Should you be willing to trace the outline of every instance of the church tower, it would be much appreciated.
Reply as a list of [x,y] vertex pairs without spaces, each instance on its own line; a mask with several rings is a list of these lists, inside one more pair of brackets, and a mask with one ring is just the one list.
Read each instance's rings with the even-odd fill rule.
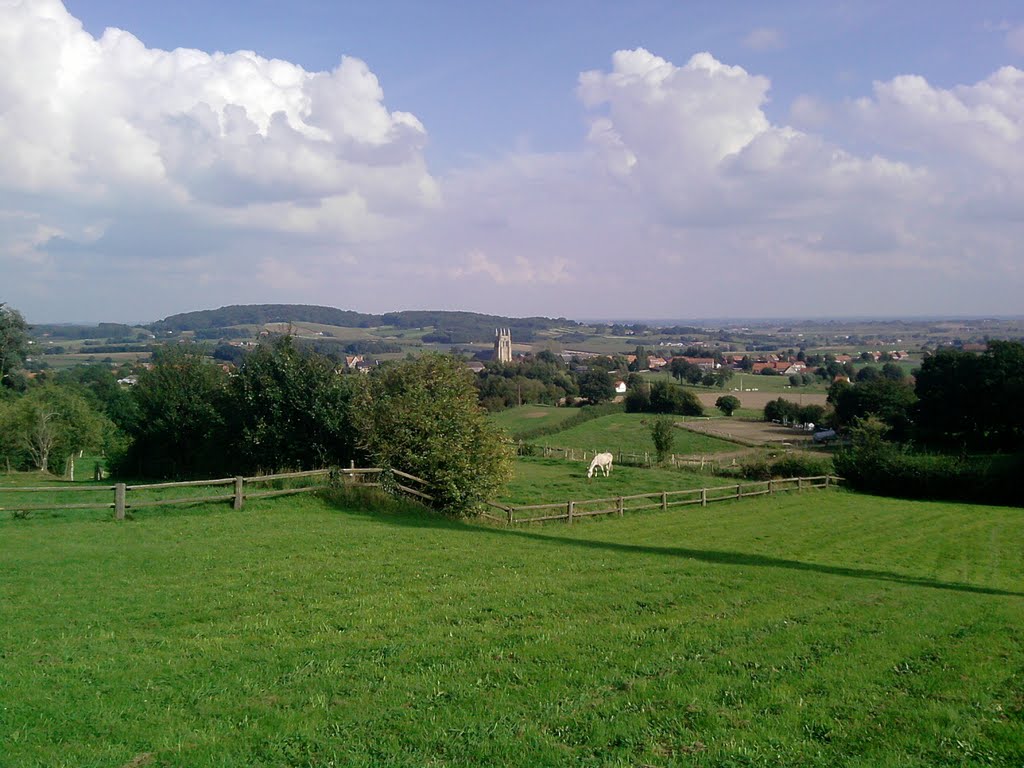
[[494,359],[501,363],[510,363],[512,360],[512,348],[511,333],[509,328],[496,329],[496,336],[494,344]]

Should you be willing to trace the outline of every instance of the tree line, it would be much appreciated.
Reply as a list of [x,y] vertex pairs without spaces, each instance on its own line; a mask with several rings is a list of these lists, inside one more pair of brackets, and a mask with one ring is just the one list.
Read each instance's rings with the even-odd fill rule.
[[114,475],[127,479],[184,479],[346,466],[351,462],[411,472],[429,482],[437,507],[461,515],[494,496],[510,476],[512,455],[503,435],[480,409],[472,375],[461,360],[436,353],[382,366],[369,374],[342,373],[334,361],[283,336],[261,345],[245,357],[231,376],[195,345],[177,344],[155,350],[152,364],[140,372],[133,387],[120,386],[108,365],[83,365],[46,377],[42,384],[16,375],[27,350],[27,328],[19,314],[0,304],[0,459],[6,468],[62,472],[68,458],[82,451],[103,452]]

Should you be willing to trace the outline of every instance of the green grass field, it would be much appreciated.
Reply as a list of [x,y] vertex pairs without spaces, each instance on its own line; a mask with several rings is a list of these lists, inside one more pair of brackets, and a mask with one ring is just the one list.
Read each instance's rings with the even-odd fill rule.
[[[533,440],[534,444],[593,451],[655,452],[648,425],[653,416],[649,414],[621,413],[600,417],[560,432]],[[735,451],[740,448],[734,443],[680,429],[675,429],[673,452],[680,455],[689,454],[701,455]]]
[[1020,509],[898,501],[833,490],[520,530],[439,519],[398,505],[373,511],[351,501],[285,498],[252,503],[241,513],[222,506],[162,512],[137,521],[0,521],[0,762],[4,768],[122,766],[635,766],[1021,766],[1024,755],[1024,523]]
[[506,431],[514,438],[527,431],[542,427],[556,426],[579,413],[578,409],[531,404],[505,410],[490,414],[488,418]]
[[562,502],[592,498],[609,498],[615,496],[699,488],[730,484],[728,480],[692,471],[614,465],[609,478],[601,475],[589,480],[587,476],[588,462],[573,462],[555,458],[521,457],[516,461],[514,478],[498,501],[504,504],[523,505]]

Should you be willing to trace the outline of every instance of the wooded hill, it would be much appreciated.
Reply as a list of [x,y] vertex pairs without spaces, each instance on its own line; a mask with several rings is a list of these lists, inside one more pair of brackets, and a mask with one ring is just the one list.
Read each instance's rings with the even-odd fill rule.
[[424,340],[451,343],[462,343],[491,339],[496,327],[509,327],[514,338],[525,341],[532,339],[536,332],[555,327],[578,326],[576,322],[561,318],[556,319],[540,317],[516,318],[458,311],[403,311],[380,314],[367,314],[324,306],[284,304],[265,304],[261,305],[233,305],[220,308],[172,315],[149,326],[155,333],[171,331],[198,331],[244,325],[261,325],[267,323],[312,323],[341,327],[368,328],[390,326],[402,329],[433,328],[432,337]]

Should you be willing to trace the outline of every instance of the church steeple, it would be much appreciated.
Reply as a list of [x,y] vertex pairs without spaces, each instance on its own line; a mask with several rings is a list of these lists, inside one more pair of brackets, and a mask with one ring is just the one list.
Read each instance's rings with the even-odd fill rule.
[[502,363],[510,363],[512,360],[512,348],[511,333],[509,328],[500,328],[496,330],[496,336],[494,344],[494,359]]

